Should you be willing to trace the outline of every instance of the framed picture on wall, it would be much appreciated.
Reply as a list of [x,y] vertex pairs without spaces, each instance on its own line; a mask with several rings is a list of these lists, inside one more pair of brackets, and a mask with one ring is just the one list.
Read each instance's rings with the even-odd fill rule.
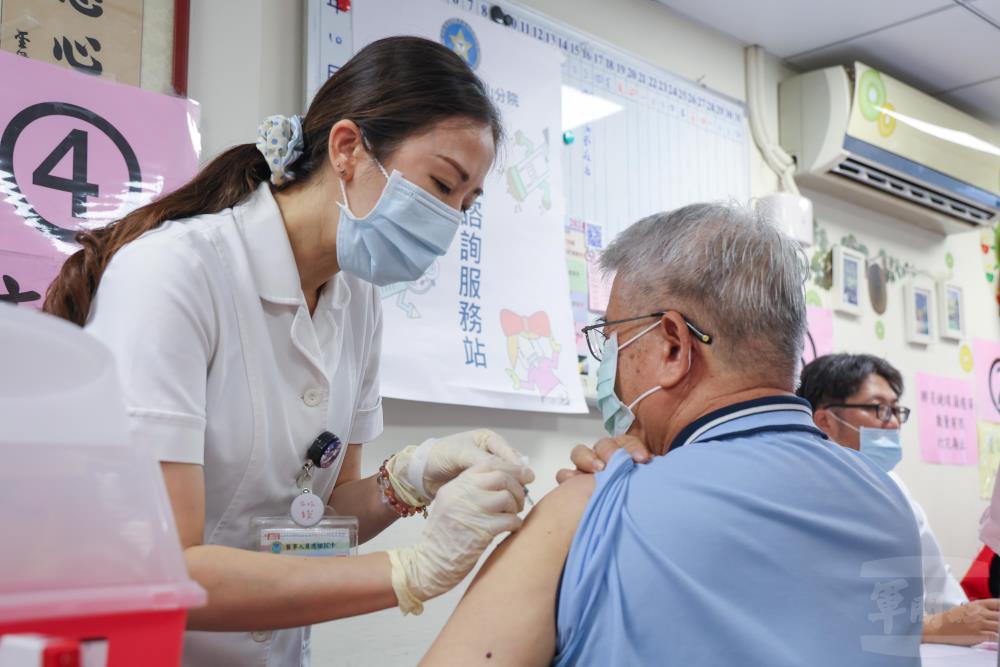
[[934,303],[934,291],[933,286],[917,282],[904,285],[905,317],[905,330],[907,342],[920,345],[928,345],[932,340],[933,335]]
[[865,283],[866,259],[863,254],[855,250],[836,245],[833,249],[833,306],[836,311],[845,314],[856,316],[861,315],[861,304],[864,298],[863,292]]
[[957,284],[946,281],[939,281],[937,284],[938,316],[939,335],[942,339],[953,340],[961,340],[965,335],[964,298],[962,287]]

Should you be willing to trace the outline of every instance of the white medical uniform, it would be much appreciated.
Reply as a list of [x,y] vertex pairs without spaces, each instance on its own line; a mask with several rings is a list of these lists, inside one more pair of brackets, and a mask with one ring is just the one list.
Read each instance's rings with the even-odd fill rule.
[[969,602],[967,596],[959,583],[952,573],[942,554],[940,546],[931,528],[925,512],[899,477],[893,472],[889,472],[889,477],[893,479],[900,488],[910,505],[916,519],[921,543],[924,584],[924,615],[937,614]]
[[[115,254],[102,278],[86,329],[110,347],[118,361],[134,445],[148,448],[158,460],[204,465],[206,495],[204,543],[256,550],[250,524],[253,516],[286,516],[296,492],[295,478],[315,437],[326,429],[340,437],[344,447],[333,466],[314,475],[314,492],[329,498],[349,444],[375,439],[384,428],[378,382],[381,335],[381,308],[377,290],[370,284],[340,272],[323,288],[314,314],[310,317],[287,234],[277,205],[267,184],[263,184],[233,210],[165,223]],[[309,628],[296,628],[270,632],[187,632],[183,663],[187,667],[307,665],[309,661]]]

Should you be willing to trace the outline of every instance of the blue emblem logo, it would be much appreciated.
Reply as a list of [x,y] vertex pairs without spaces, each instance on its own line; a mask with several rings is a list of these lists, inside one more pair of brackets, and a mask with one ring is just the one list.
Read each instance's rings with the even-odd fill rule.
[[467,23],[457,18],[447,20],[443,25],[440,34],[441,43],[456,53],[474,70],[480,64],[481,54],[479,41],[472,29]]

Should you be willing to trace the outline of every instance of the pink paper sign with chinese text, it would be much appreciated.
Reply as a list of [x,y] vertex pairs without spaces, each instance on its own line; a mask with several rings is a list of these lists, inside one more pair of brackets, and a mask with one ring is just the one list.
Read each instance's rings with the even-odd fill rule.
[[[0,233],[0,258],[0,300],[39,308],[42,300],[25,300],[19,294],[43,294],[61,262],[78,248],[73,237],[78,230],[98,228],[182,185],[196,172],[201,140],[197,128],[198,105],[190,100],[162,95],[0,51],[0,81],[4,81],[0,104]],[[10,286],[16,283],[16,294],[11,294]]]
[[974,373],[976,389],[977,412],[980,419],[994,423],[1000,423],[1000,342],[981,339],[972,339],[974,366]]
[[927,374],[917,373],[916,412],[922,457],[924,461],[937,464],[974,465],[978,464],[978,441],[976,429],[976,418],[972,384],[966,381]]

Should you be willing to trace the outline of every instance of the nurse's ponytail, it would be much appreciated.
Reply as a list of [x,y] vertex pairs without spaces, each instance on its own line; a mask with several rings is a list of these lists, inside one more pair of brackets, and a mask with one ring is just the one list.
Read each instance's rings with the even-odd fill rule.
[[[491,102],[486,88],[458,55],[438,43],[415,37],[392,37],[367,45],[319,89],[303,121],[304,153],[289,167],[296,179],[272,190],[293,188],[308,182],[328,162],[327,141],[331,127],[341,119],[351,119],[363,130],[376,158],[384,162],[404,140],[450,118],[464,118],[490,126],[496,146],[502,142],[502,128],[499,113]],[[82,326],[86,321],[103,273],[117,250],[167,221],[218,212],[236,205],[272,176],[267,162],[254,143],[247,143],[231,148],[214,159],[184,186],[104,227],[76,234],[81,249],[68,258],[46,295],[44,310]]]

